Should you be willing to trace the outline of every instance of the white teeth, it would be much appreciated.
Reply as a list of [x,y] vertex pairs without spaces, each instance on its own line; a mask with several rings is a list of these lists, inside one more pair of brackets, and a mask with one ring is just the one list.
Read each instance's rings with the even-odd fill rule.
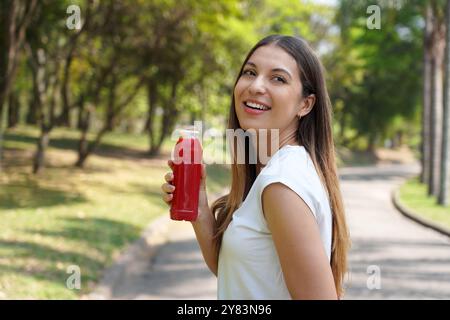
[[250,107],[255,108],[262,110],[266,110],[270,109],[270,108],[263,105],[258,104],[251,102],[246,102],[245,104]]

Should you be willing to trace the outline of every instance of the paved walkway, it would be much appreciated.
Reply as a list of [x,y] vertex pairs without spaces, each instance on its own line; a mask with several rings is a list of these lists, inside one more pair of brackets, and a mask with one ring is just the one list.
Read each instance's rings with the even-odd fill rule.
[[[353,245],[350,255],[350,282],[345,299],[450,299],[450,242],[448,238],[415,223],[402,216],[393,206],[390,199],[392,190],[402,182],[404,178],[417,173],[419,168],[413,165],[384,165],[376,167],[345,168],[340,170],[341,184]],[[169,222],[169,243],[163,246],[151,260],[139,262],[139,271],[122,278],[120,282],[115,284],[111,298],[128,299],[216,299],[216,279],[205,266],[190,223],[181,222]],[[373,275],[373,270],[380,271],[380,282]],[[367,281],[373,289],[368,289]]]
[[[403,177],[419,173],[419,167],[408,165],[387,165],[379,167],[351,168],[340,170],[345,205],[347,209],[348,219],[353,245],[350,255],[350,286],[345,297],[347,299],[450,299],[450,239],[431,230],[423,227],[399,214],[392,204],[391,199],[391,191],[402,183]],[[380,289],[375,289],[374,270],[380,270]]]
[[189,222],[168,221],[168,228],[169,242],[161,247],[153,258],[145,263],[138,271],[132,273],[127,276],[122,278],[119,283],[115,284],[111,299],[216,299],[216,278],[207,268],[202,256],[191,225]]

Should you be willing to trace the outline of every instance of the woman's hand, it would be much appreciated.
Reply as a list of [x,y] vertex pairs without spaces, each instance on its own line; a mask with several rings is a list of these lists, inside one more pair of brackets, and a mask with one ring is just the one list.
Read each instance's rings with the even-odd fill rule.
[[[202,168],[199,195],[198,215],[196,220],[191,222],[193,228],[198,242],[202,252],[202,254],[207,265],[213,274],[217,275],[217,250],[214,238],[215,221],[208,204],[206,188],[206,166],[202,163]],[[174,178],[173,173],[174,165],[173,161],[169,160],[168,165],[173,170],[165,175],[166,184],[165,182],[161,187],[163,194],[163,199],[169,206],[173,198],[173,194],[175,187],[171,184]]]
[[[199,196],[199,201],[198,210],[199,218],[203,214],[209,212],[209,207],[207,198],[206,185],[206,166],[202,163],[202,169],[200,185]],[[173,168],[174,164],[172,160],[168,160],[168,165],[172,170],[172,172],[166,173],[164,178],[166,182],[161,187],[163,192],[162,197],[163,197],[163,201],[170,205],[173,198],[173,193],[176,187],[172,183],[174,177],[173,173]]]

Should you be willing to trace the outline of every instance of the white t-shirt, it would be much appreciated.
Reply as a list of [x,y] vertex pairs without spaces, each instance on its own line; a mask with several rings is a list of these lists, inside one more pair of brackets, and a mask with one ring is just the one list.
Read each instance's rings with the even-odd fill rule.
[[298,194],[309,207],[314,215],[318,225],[322,242],[329,260],[331,256],[332,228],[332,216],[327,193],[319,178],[309,154],[303,146],[294,146],[286,145],[276,152],[261,171],[254,182],[245,200],[238,209],[234,212],[233,217],[223,236],[218,265],[218,299],[292,299],[285,283],[276,249],[269,229],[262,210],[261,194],[265,187],[272,183],[280,182],[287,186]]

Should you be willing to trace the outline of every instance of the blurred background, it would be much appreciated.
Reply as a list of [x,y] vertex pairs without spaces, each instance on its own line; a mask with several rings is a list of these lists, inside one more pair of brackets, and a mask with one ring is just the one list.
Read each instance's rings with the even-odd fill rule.
[[[449,162],[448,99],[450,92],[447,29],[446,1],[372,1],[330,0],[326,1],[272,0],[149,0],[121,1],[7,0],[0,3],[0,299],[79,299],[95,289],[107,267],[111,266],[126,246],[139,238],[146,226],[169,211],[161,200],[160,188],[174,141],[170,136],[176,127],[202,121],[205,130],[213,128],[221,132],[225,129],[233,85],[247,52],[262,37],[275,33],[302,36],[316,50],[326,69],[326,78],[334,113],[333,127],[339,168],[375,168],[381,164],[415,166],[414,173],[400,186],[399,197],[404,206],[445,229],[450,227],[450,209],[448,205]],[[227,187],[230,179],[227,165],[216,163],[208,166],[208,192],[217,196]],[[81,288],[69,289],[66,282],[70,265],[80,266],[82,279]],[[346,192],[343,197],[361,195],[363,189]],[[448,297],[449,290],[430,297]]]

